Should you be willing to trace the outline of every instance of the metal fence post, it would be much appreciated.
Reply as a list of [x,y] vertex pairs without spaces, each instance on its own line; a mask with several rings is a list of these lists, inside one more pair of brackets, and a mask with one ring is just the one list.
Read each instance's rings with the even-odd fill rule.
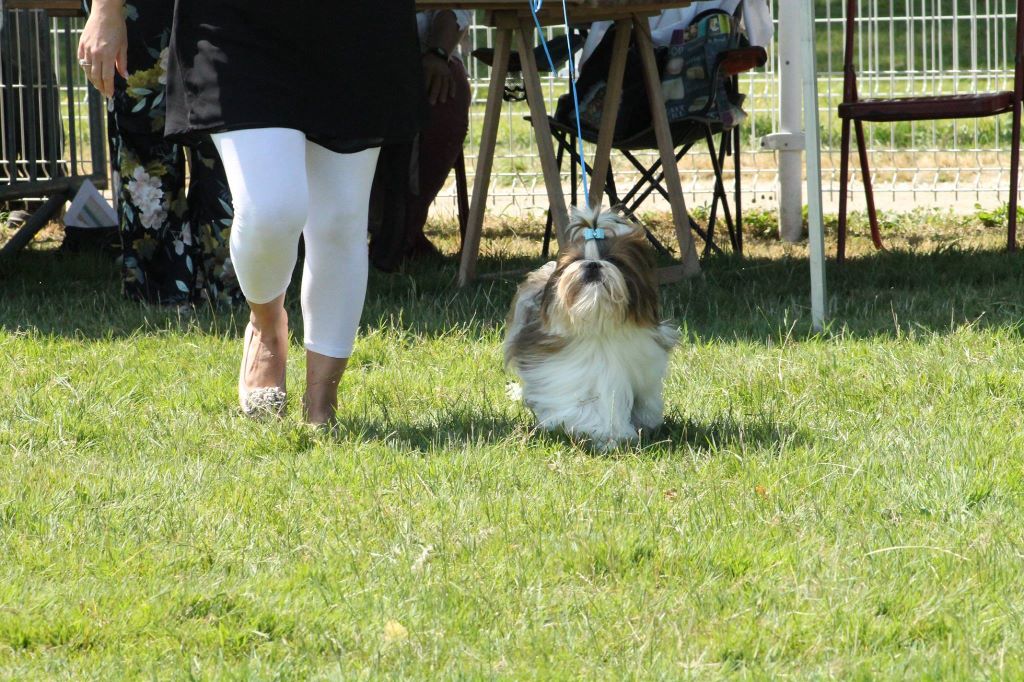
[[801,40],[804,8],[797,2],[785,1],[778,3],[778,26],[780,131],[762,138],[762,148],[778,151],[779,175],[778,188],[779,225],[781,239],[793,243],[802,240],[803,164],[803,151],[805,147],[802,114],[803,82],[802,71]]
[[815,331],[823,331],[827,317],[827,297],[824,246],[824,223],[822,197],[821,155],[818,89],[817,82],[814,10],[815,0],[805,0],[805,14],[802,18],[799,44],[803,52],[804,116],[807,147],[808,218],[809,226],[809,259],[811,283],[811,300],[812,326]]

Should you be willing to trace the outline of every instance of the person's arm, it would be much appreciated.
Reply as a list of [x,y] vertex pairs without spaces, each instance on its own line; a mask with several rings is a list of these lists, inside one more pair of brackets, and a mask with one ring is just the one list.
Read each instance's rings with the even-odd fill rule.
[[93,0],[90,14],[82,34],[78,49],[78,58],[90,81],[106,97],[113,97],[115,70],[124,77],[128,78],[127,61],[127,34],[124,16],[124,0]]
[[450,55],[457,48],[463,32],[463,28],[459,23],[455,10],[441,10],[434,13],[428,33],[427,43],[424,47],[430,49],[439,47]]
[[426,87],[430,104],[445,103],[448,97],[454,97],[456,90],[456,85],[448,65],[452,52],[457,48],[464,29],[460,25],[455,12],[451,10],[441,10],[433,12],[426,42],[423,46],[423,66],[426,82]]

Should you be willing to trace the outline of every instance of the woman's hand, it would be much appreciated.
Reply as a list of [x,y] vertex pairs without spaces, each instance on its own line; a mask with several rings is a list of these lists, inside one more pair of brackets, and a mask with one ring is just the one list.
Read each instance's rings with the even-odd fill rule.
[[454,97],[456,92],[456,84],[447,62],[438,55],[426,52],[423,56],[423,69],[425,77],[426,88],[430,105],[434,107],[438,102],[445,103],[449,97]]
[[106,97],[112,97],[114,93],[114,84],[115,70],[124,77],[128,78],[127,59],[127,32],[123,12],[123,0],[96,0],[82,34],[78,49],[78,58],[90,82]]

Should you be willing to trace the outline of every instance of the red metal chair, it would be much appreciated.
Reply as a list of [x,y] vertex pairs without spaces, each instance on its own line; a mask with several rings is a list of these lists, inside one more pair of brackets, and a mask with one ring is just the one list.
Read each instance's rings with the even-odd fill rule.
[[844,67],[844,100],[837,111],[842,121],[838,253],[840,263],[845,259],[847,221],[847,197],[851,124],[856,132],[859,155],[873,242],[877,248],[883,249],[873,197],[863,123],[938,120],[986,117],[1013,112],[1011,163],[1011,192],[1008,216],[1008,250],[1016,250],[1016,234],[1022,103],[1024,96],[1024,0],[1018,0],[1016,16],[1015,68],[1014,91],[983,93],[968,95],[949,95],[878,99],[859,99],[854,52],[858,0],[847,0]]

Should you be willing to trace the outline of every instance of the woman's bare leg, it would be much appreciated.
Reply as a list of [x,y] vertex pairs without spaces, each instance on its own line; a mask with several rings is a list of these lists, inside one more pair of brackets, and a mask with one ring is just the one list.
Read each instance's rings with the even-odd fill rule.
[[338,403],[338,392],[340,383],[348,363],[348,358],[334,358],[311,351],[307,351],[307,386],[303,402],[305,419],[308,423],[316,425],[329,425],[335,422]]

